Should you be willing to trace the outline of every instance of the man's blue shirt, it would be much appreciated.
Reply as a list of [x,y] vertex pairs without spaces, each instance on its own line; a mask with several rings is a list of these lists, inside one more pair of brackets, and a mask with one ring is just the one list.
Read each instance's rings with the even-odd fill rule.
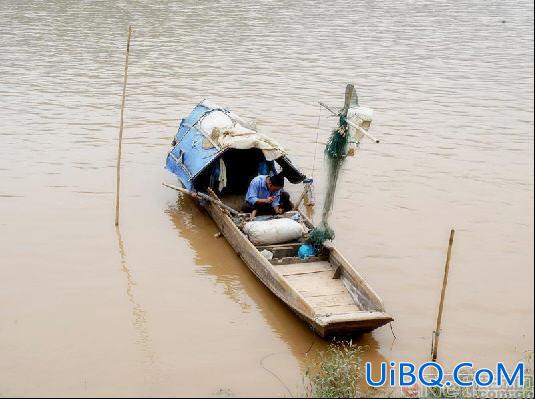
[[246,196],[246,201],[249,205],[253,206],[258,199],[265,199],[271,196],[275,197],[272,203],[271,202],[272,207],[277,207],[280,203],[280,189],[272,194],[267,187],[266,180],[268,176],[264,175],[259,175],[252,180],[247,191]]

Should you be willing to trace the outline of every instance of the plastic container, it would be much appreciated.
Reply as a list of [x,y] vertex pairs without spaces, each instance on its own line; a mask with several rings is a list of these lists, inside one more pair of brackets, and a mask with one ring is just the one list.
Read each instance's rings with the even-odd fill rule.
[[298,250],[298,256],[303,259],[309,257],[314,256],[316,255],[316,251],[314,247],[312,245],[308,244],[304,244],[300,246]]

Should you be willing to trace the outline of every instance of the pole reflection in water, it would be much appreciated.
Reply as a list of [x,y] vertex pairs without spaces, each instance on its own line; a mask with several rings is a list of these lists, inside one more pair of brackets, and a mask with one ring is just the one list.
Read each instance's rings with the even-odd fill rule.
[[152,345],[147,324],[147,313],[137,301],[134,295],[134,287],[136,284],[132,276],[132,274],[128,266],[126,253],[124,243],[121,234],[119,226],[116,226],[116,231],[122,271],[126,277],[126,293],[128,300],[132,306],[132,323],[137,335],[137,342],[149,366],[154,366],[155,362],[155,354]]

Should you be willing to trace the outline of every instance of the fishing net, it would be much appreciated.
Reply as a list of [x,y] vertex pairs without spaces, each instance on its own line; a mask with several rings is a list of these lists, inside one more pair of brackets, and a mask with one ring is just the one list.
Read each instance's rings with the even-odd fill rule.
[[334,129],[329,139],[325,148],[325,153],[327,164],[327,185],[321,220],[320,224],[310,232],[308,240],[312,245],[321,245],[324,241],[333,239],[335,235],[333,229],[329,227],[328,220],[332,210],[336,188],[341,168],[347,156],[351,136],[348,132],[348,125],[344,115],[340,115],[339,120],[338,127]]
[[322,223],[317,227],[315,228],[309,233],[308,240],[309,243],[315,246],[321,246],[325,241],[333,239],[335,235],[333,230],[327,225]]
[[[333,130],[325,148],[325,156],[327,164],[327,184],[320,224],[309,233],[308,242],[316,246],[321,246],[325,241],[333,239],[335,235],[334,231],[329,225],[329,220],[333,205],[335,194],[340,172],[350,149],[352,150],[352,156],[359,147],[360,141],[365,134],[366,136],[372,120],[373,113],[372,109],[359,106],[358,101],[358,97],[352,84],[348,84],[346,88],[345,102],[344,109],[338,115],[339,119],[337,128]],[[325,106],[330,112],[335,113],[331,108]]]

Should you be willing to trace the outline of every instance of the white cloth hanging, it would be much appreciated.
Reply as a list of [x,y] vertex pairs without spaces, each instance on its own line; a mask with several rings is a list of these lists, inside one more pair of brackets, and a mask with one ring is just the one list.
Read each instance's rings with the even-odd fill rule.
[[224,162],[222,156],[219,160],[219,182],[218,189],[220,193],[226,186],[227,184],[227,177],[226,166]]

